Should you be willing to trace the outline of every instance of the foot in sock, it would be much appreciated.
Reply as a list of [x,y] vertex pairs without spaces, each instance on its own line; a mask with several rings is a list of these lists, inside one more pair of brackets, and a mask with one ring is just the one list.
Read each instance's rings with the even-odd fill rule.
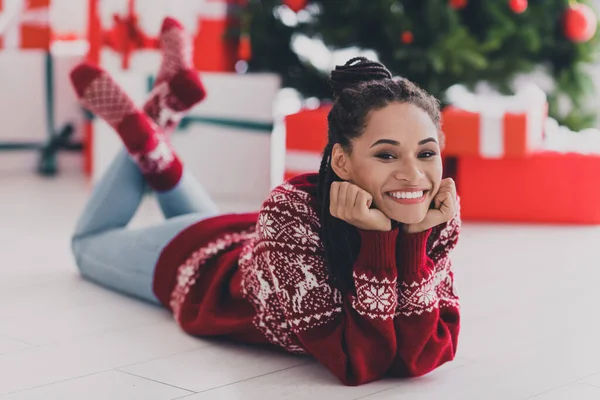
[[191,38],[186,33],[182,25],[175,19],[167,17],[163,22],[159,39],[162,53],[162,62],[154,86],[143,109],[153,120],[167,131],[175,129],[183,115],[183,113],[205,98],[206,94],[204,87],[193,67],[192,58],[192,45]]
[[136,107],[131,99],[115,81],[103,70],[90,64],[82,63],[72,70],[70,77],[76,92],[83,106],[113,127],[120,137],[131,156],[135,160],[152,188],[158,191],[165,191],[170,189],[179,182],[182,172],[182,163],[167,140],[162,129],[155,124],[144,112]]

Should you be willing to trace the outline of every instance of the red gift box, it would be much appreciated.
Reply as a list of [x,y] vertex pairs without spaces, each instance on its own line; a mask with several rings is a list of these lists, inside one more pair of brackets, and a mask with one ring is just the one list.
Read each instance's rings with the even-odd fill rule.
[[480,221],[588,224],[600,224],[600,205],[598,201],[600,194],[600,156],[572,153],[540,152],[526,158],[496,159],[486,159],[479,157],[464,157],[459,159],[456,178],[458,191],[461,197],[461,211],[463,220]]
[[284,179],[288,179],[299,174],[317,172],[319,171],[323,150],[327,144],[328,138],[328,127],[327,116],[330,110],[330,106],[325,106],[312,110],[304,110],[297,113],[286,116],[285,120],[286,134],[286,146]]
[[235,65],[238,59],[238,49],[239,39],[234,37],[228,37],[227,32],[233,27],[239,27],[240,22],[238,18],[234,18],[227,9],[236,2],[233,0],[206,0],[202,8],[198,21],[198,32],[194,40],[194,64],[197,69],[201,71],[220,72],[231,72],[235,71]]
[[507,112],[499,113],[473,112],[451,106],[445,107],[442,112],[443,120],[442,128],[446,137],[446,146],[443,152],[449,156],[480,156],[484,158],[523,157],[533,153],[540,149],[543,138],[543,127],[548,111],[548,105],[545,103],[537,109],[527,112]]
[[51,32],[50,25],[50,16],[49,12],[50,0],[0,0],[0,16],[8,22],[4,31],[0,37],[0,49],[14,48],[17,49],[37,49],[48,50],[50,45]]

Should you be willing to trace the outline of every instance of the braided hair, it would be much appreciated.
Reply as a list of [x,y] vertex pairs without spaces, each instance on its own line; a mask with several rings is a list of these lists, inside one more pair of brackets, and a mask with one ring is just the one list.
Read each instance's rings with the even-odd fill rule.
[[332,151],[335,144],[339,143],[348,155],[352,150],[352,140],[362,135],[366,126],[371,111],[383,108],[391,103],[410,103],[424,110],[431,118],[440,133],[440,123],[441,119],[439,101],[411,82],[402,78],[393,78],[389,70],[381,64],[359,56],[350,60],[343,66],[338,66],[331,72],[329,83],[334,95],[334,103],[328,115],[328,142],[324,150],[318,177],[317,190],[321,227],[320,235],[324,248],[326,262],[332,284],[344,293],[353,288],[352,267],[360,249],[360,237],[357,229],[345,222],[332,216],[330,212],[330,189],[332,182],[343,180],[336,175],[331,166]]

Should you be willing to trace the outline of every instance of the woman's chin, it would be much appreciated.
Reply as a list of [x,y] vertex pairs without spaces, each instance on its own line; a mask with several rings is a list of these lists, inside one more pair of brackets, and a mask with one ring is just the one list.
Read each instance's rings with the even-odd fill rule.
[[423,221],[425,217],[426,213],[415,215],[413,212],[411,215],[407,215],[403,213],[394,213],[394,215],[387,215],[388,217],[389,218],[399,223],[407,225],[416,224],[417,224]]
[[379,208],[387,217],[399,223],[407,225],[413,224],[417,224],[423,221],[429,210],[428,204],[430,202],[426,200],[416,204],[398,204],[395,202],[392,203],[388,202],[384,202],[384,207]]

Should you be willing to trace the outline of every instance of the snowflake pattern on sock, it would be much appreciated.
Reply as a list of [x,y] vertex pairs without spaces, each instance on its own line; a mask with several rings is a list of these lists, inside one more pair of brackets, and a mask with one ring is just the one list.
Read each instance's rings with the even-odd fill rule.
[[167,131],[172,131],[179,123],[183,116],[183,112],[179,111],[175,111],[185,108],[184,104],[171,93],[168,82],[163,82],[155,86],[149,95],[149,99],[145,105],[144,110],[148,116],[152,118],[158,125]]
[[164,136],[164,135],[157,133],[158,137],[157,145],[151,150],[146,152],[136,153],[131,155],[136,162],[143,174],[151,173],[156,174],[165,171],[171,166],[175,159],[175,155],[174,150]]
[[[192,60],[193,43],[180,24],[173,20],[166,19],[163,24],[172,24],[170,28],[162,32],[160,36],[162,59],[155,83],[147,101],[144,105],[144,111],[160,126],[169,134],[176,128],[183,117],[183,112],[191,107],[199,98],[193,100],[180,99],[173,92],[172,82],[178,74],[188,72],[192,77],[194,70]],[[200,82],[193,79],[185,84],[199,86],[199,91],[204,91]],[[179,81],[177,85],[183,85]]]

